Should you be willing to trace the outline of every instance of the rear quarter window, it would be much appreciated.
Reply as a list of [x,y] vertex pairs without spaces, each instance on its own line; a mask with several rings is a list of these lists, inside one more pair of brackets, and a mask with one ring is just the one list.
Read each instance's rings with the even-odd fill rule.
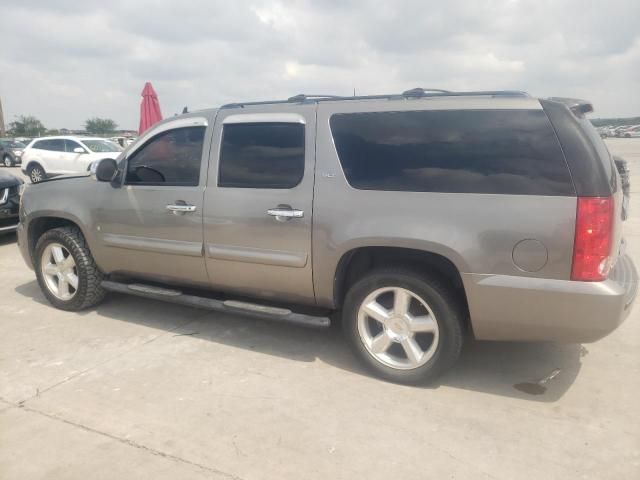
[[380,112],[366,113],[334,114],[329,121],[338,155],[349,184],[357,189],[399,191],[515,194],[571,196],[575,194],[570,175],[555,133],[544,112],[540,110],[449,110],[443,111]]

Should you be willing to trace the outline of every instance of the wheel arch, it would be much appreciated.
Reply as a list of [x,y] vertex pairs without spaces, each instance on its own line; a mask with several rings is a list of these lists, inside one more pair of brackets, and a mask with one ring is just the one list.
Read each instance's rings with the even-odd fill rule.
[[72,216],[60,214],[45,214],[40,216],[30,219],[28,225],[27,234],[28,250],[33,263],[35,249],[37,242],[44,233],[55,228],[70,226],[78,228],[87,240],[87,236],[78,220]]
[[40,166],[46,173],[46,170],[44,166],[40,160],[38,159],[31,159],[27,161],[27,163],[22,165],[23,171],[28,172],[30,168],[31,168],[36,165]]
[[461,275],[461,269],[447,256],[432,251],[413,248],[384,246],[360,246],[352,249],[344,253],[339,260],[335,271],[333,289],[333,296],[335,307],[340,308],[343,303],[346,293],[351,285],[368,272],[378,268],[393,265],[405,265],[411,270],[424,271],[442,278],[449,284],[459,297],[468,311],[466,295]]

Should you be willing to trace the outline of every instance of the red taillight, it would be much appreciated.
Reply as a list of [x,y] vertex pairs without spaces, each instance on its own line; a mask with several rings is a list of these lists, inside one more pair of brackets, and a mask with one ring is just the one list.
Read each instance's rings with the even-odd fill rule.
[[572,270],[571,279],[581,281],[601,281],[607,278],[611,265],[610,257],[612,244],[613,228],[613,218],[614,202],[612,197],[578,197]]

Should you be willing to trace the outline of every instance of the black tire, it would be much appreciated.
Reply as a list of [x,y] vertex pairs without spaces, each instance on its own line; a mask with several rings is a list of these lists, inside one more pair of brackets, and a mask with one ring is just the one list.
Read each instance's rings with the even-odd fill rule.
[[32,183],[38,183],[45,179],[46,179],[46,173],[44,169],[40,164],[35,163],[30,165],[27,170],[27,173]]
[[[105,276],[98,268],[90,252],[83,235],[77,227],[60,227],[45,232],[39,239],[36,245],[34,255],[34,262],[37,279],[40,287],[50,303],[58,309],[70,311],[79,311],[93,306],[99,303],[104,299],[106,292],[100,285]],[[74,258],[78,280],[78,287],[73,297],[69,300],[61,300],[52,293],[44,280],[41,263],[44,250],[51,243],[58,243],[65,247]]]
[[10,155],[5,155],[3,159],[3,165],[6,167],[13,167],[15,164],[13,160]]
[[[347,341],[358,358],[366,367],[378,376],[391,382],[407,384],[422,384],[431,381],[453,366],[459,355],[462,347],[464,334],[463,323],[466,317],[466,310],[464,303],[448,284],[437,277],[415,271],[409,268],[390,268],[376,270],[363,277],[350,288],[345,299],[342,320],[343,331]],[[385,365],[368,352],[358,331],[358,312],[361,305],[368,295],[383,287],[398,287],[411,291],[425,301],[435,316],[439,332],[439,340],[434,354],[425,364],[410,370],[403,370]]]

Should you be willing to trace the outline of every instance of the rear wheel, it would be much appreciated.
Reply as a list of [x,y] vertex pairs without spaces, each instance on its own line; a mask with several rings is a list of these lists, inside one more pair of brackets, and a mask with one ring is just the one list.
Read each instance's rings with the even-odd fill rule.
[[100,302],[104,297],[106,293],[100,285],[104,277],[95,263],[87,246],[83,235],[77,227],[63,227],[50,230],[44,233],[37,242],[34,255],[37,279],[41,289],[51,304],[57,308],[72,311],[78,311],[92,306]]
[[44,168],[38,164],[33,164],[28,167],[27,173],[32,183],[38,183],[42,181],[46,178],[46,174]]
[[15,164],[14,163],[12,159],[9,155],[5,155],[3,159],[3,163],[5,167],[11,167]]
[[378,375],[393,382],[413,384],[430,381],[452,366],[458,357],[462,346],[464,310],[449,286],[436,277],[426,276],[408,269],[377,270],[369,274],[353,285],[346,296],[343,314],[343,328],[347,340],[358,357],[368,368]]

